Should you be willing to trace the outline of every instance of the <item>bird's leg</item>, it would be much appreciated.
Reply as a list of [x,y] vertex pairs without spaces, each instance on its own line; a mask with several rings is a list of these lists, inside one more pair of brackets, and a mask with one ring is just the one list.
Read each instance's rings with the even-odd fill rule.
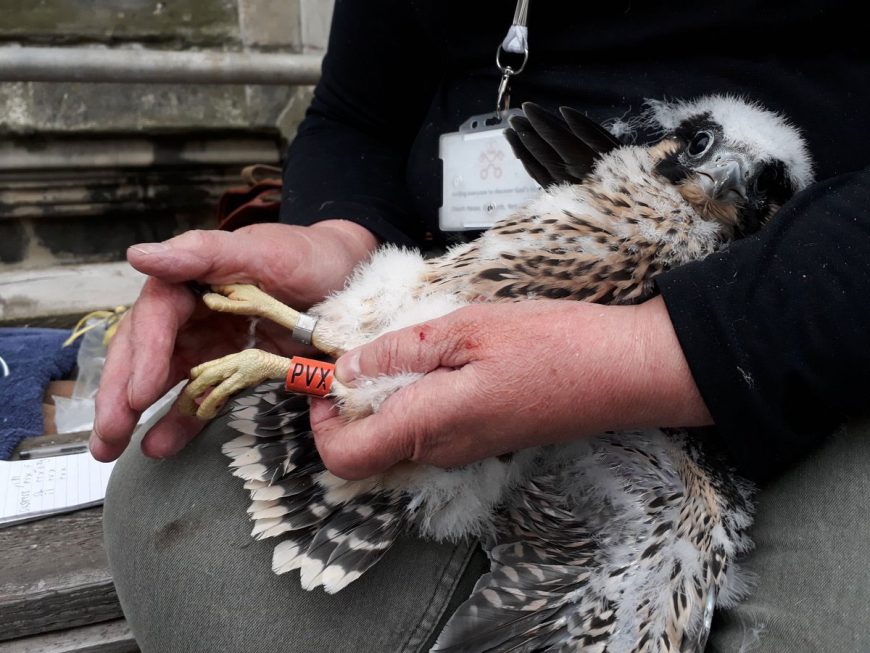
[[[216,311],[256,317],[266,318],[294,332],[300,324],[300,320],[309,317],[293,309],[267,294],[255,286],[247,284],[230,284],[219,286],[212,286],[212,292],[203,295],[203,302],[211,309]],[[342,354],[323,340],[315,329],[311,335],[310,341],[303,344],[310,344],[319,350],[333,356]]]
[[203,296],[204,303],[211,309],[215,311],[255,317],[266,318],[292,331],[297,325],[300,313],[287,306],[264,292],[255,286],[248,284],[228,284],[230,285],[213,286],[212,291]]
[[[204,419],[212,419],[221,405],[229,396],[239,391],[259,384],[268,379],[284,379],[292,364],[291,359],[255,349],[250,349],[204,363],[192,369],[190,373],[191,382],[186,386],[178,402],[181,412]],[[208,307],[215,311],[268,319],[292,331],[296,330],[301,318],[305,316],[270,296],[255,286],[246,284],[232,284],[212,287],[212,292],[205,294],[202,299]],[[330,347],[323,345],[315,331],[311,336],[310,343],[322,351],[334,354]],[[198,406],[196,400],[210,388],[211,392]]]
[[[285,379],[292,364],[291,359],[256,349],[249,349],[204,363],[192,369],[190,373],[190,381],[178,399],[178,408],[182,413],[202,419],[212,419],[216,414],[218,409],[228,397],[239,391],[259,384],[268,379]],[[210,388],[211,392],[197,405],[196,399]]]

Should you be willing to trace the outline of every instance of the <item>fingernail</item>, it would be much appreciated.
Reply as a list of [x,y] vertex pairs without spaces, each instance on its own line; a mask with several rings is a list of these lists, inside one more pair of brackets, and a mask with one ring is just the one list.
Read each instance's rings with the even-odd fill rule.
[[154,243],[141,243],[129,247],[129,249],[145,255],[155,254],[164,252],[170,249],[168,246],[163,243],[156,242]]
[[131,372],[127,385],[127,392],[128,406],[132,406],[133,402],[134,381],[134,377]]
[[360,362],[360,352],[358,351],[352,351],[342,356],[336,361],[335,374],[335,378],[346,385],[350,384],[361,375]]

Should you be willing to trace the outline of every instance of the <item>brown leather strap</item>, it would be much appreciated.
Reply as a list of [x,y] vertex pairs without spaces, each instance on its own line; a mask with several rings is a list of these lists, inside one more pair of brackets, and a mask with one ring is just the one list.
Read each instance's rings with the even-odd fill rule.
[[282,177],[282,171],[280,167],[263,164],[253,164],[242,169],[241,174],[244,181],[250,186],[254,186],[263,181],[274,180],[280,181]]

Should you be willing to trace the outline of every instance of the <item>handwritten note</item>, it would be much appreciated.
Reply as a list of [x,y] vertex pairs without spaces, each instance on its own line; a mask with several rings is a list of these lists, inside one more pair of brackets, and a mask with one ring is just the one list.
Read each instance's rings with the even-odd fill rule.
[[113,464],[100,463],[94,460],[89,453],[85,453],[11,462],[0,462],[0,526],[6,526],[50,515],[68,512],[102,503]]
[[[63,513],[101,504],[104,499],[113,463],[100,463],[94,460],[89,453],[84,453],[10,462],[0,462],[0,527],[7,526],[51,515]],[[180,382],[144,412],[132,437],[136,440],[149,430],[167,413],[185,385],[187,380]]]

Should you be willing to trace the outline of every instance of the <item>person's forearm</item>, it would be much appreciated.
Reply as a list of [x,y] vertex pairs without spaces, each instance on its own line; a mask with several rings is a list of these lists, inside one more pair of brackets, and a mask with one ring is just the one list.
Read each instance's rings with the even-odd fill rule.
[[333,219],[323,221],[313,224],[310,228],[317,231],[324,230],[334,233],[346,244],[349,255],[357,261],[365,259],[379,244],[377,237],[367,228],[354,222],[343,219]]
[[567,303],[564,311],[556,315],[557,324],[548,326],[547,332],[562,332],[566,335],[562,343],[555,342],[546,346],[559,357],[562,369],[549,375],[558,382],[551,391],[565,395],[550,402],[553,415],[561,414],[560,421],[567,425],[566,433],[572,436],[580,431],[585,434],[629,428],[690,427],[711,425],[713,421],[695,383],[661,297],[656,297],[642,304],[633,306],[605,306],[583,302]]
[[660,295],[636,307],[634,329],[625,336],[633,339],[635,343],[626,343],[634,351],[636,371],[628,370],[625,379],[627,387],[634,388],[639,423],[648,426],[668,427],[687,427],[711,425],[713,420],[696,385],[663,301]]

